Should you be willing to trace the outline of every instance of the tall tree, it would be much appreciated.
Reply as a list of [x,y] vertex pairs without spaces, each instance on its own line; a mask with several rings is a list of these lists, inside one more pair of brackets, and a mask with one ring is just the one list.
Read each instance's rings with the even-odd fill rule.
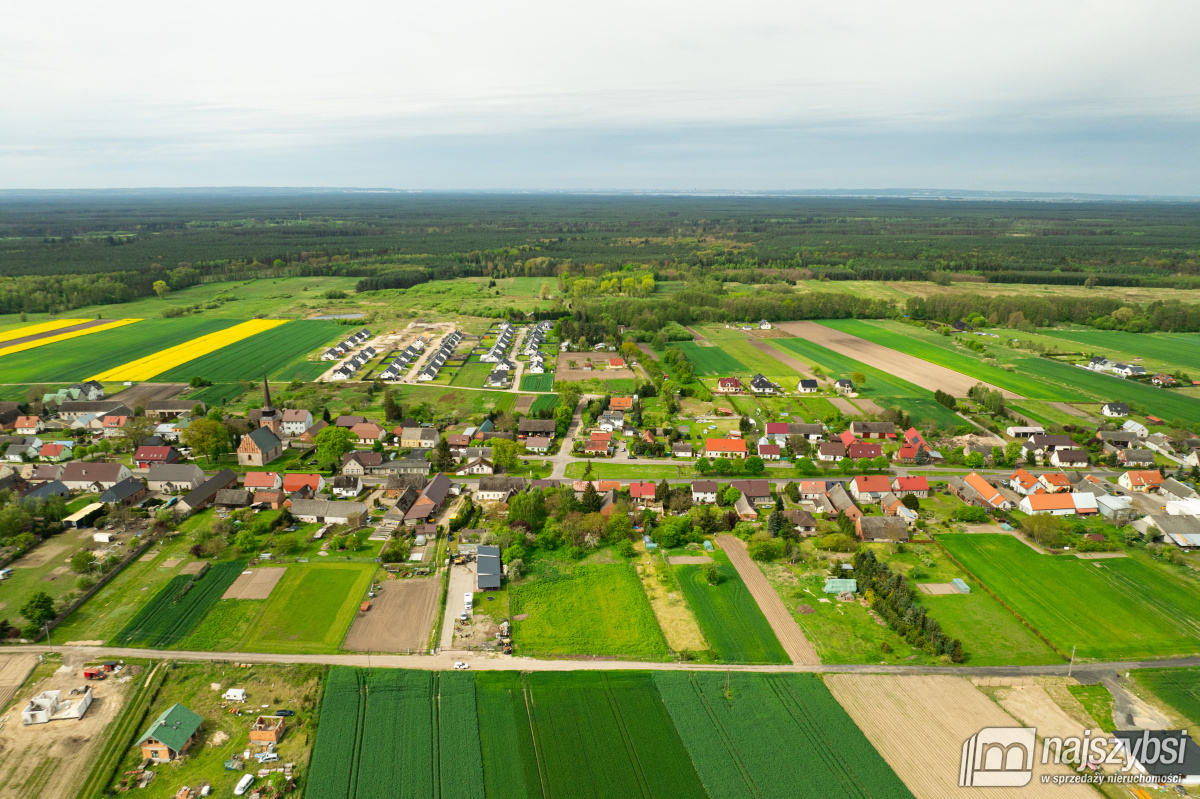
[[584,513],[592,513],[599,512],[601,505],[601,498],[596,489],[594,481],[589,481],[586,485],[581,501],[581,505]]
[[221,454],[226,450],[229,444],[229,436],[226,427],[220,422],[207,418],[193,420],[181,435],[184,443],[195,451],[205,456],[206,460],[211,461],[213,457]]
[[320,431],[316,438],[317,451],[318,459],[324,462],[332,462],[340,465],[342,456],[354,449],[357,439],[353,432],[346,428],[330,426]]
[[436,470],[440,472],[450,472],[454,463],[454,457],[447,438],[444,434],[439,440],[434,452],[433,463]]

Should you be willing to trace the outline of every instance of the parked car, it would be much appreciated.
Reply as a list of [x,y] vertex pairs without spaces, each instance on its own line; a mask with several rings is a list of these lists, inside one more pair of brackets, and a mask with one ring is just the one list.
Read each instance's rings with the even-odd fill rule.
[[454,663],[454,670],[465,670],[469,669],[469,664],[460,661]]
[[238,782],[234,790],[234,795],[239,796],[244,795],[254,780],[254,775],[250,774],[246,774]]
[[279,755],[274,752],[266,752],[255,755],[260,764],[271,762],[275,762],[279,760]]
[[284,716],[289,717],[295,715],[295,711],[288,709],[280,709],[275,712],[275,716]]

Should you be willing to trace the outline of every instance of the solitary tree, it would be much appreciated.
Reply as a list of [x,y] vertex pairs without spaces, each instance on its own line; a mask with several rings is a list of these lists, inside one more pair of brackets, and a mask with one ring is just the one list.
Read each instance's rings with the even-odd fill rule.
[[851,380],[857,388],[864,387],[867,380],[866,375],[859,371],[853,371],[851,374]]
[[21,615],[29,622],[30,626],[39,628],[55,617],[54,600],[50,595],[43,591],[38,591],[32,595],[26,603],[20,609]]
[[342,456],[354,449],[357,439],[353,432],[346,428],[334,426],[329,426],[320,431],[315,439],[318,458],[323,462],[329,462],[340,463]]
[[170,292],[170,286],[165,281],[159,280],[154,282],[152,287],[159,298],[165,298]]
[[225,451],[229,443],[228,431],[222,423],[205,418],[192,421],[182,434],[183,442],[197,452],[204,455],[206,459],[211,462],[212,457]]

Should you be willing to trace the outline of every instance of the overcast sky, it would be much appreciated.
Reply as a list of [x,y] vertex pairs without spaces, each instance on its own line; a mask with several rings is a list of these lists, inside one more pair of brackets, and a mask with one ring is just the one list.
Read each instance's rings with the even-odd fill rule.
[[741,0],[719,4],[700,0],[610,0],[586,4],[549,0],[408,2],[215,0],[199,3],[46,1],[8,4],[0,31],[0,188],[187,186],[368,186],[416,189],[568,189],[761,190],[904,187],[1200,195],[1200,4],[1194,0],[837,0]]

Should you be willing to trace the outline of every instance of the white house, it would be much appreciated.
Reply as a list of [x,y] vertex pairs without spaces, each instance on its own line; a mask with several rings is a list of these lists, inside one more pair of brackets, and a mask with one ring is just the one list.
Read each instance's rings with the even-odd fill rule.
[[305,409],[286,409],[283,411],[282,424],[282,431],[284,435],[291,436],[297,436],[301,435],[313,425],[313,418],[311,412]]
[[819,386],[817,379],[800,379],[797,386],[798,393],[817,393]]
[[1123,430],[1133,433],[1141,438],[1147,438],[1149,435],[1149,431],[1146,426],[1132,419],[1127,419],[1122,425]]
[[1130,411],[1128,404],[1123,402],[1110,402],[1102,405],[1101,411],[1104,416],[1114,418],[1125,417],[1129,415]]
[[717,481],[696,481],[692,483],[692,500],[694,504],[715,504],[717,500],[718,485]]

